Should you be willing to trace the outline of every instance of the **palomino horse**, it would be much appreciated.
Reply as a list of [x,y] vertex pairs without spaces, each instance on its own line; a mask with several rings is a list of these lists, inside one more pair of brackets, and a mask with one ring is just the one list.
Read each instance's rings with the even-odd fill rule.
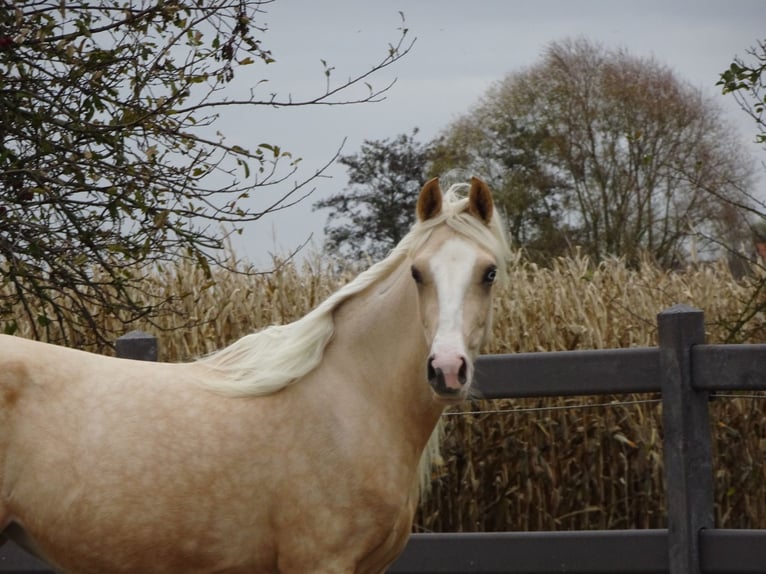
[[474,177],[466,198],[459,195],[467,186],[455,186],[443,196],[436,178],[424,185],[417,203],[418,222],[386,259],[368,269],[303,318],[291,324],[267,328],[197,362],[182,364],[147,363],[106,357],[9,336],[0,337],[0,539],[11,538],[65,573],[375,573],[384,571],[403,549],[410,531],[432,434],[445,407],[466,398],[471,386],[474,359],[489,330],[492,286],[507,257],[507,242],[487,186]]

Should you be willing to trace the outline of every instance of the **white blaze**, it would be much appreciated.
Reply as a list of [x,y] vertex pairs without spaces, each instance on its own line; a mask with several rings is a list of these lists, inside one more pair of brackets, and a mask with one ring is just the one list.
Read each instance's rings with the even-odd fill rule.
[[452,238],[446,241],[430,261],[430,268],[436,288],[439,310],[437,327],[431,350],[434,368],[440,368],[444,373],[446,386],[456,389],[461,387],[457,377],[465,359],[467,368],[470,368],[464,341],[463,326],[463,302],[471,279],[477,252],[465,241],[458,238]]

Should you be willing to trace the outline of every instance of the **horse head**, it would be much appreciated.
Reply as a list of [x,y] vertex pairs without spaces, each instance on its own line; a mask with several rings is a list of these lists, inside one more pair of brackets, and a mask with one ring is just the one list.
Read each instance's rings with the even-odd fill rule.
[[491,297],[495,281],[503,267],[507,248],[507,243],[487,185],[478,178],[472,178],[467,199],[444,198],[437,177],[424,184],[417,205],[418,225],[433,227],[428,237],[412,256],[411,275],[417,287],[420,316],[429,350],[425,371],[435,399],[442,403],[455,403],[469,397],[474,371],[473,362],[491,329]]

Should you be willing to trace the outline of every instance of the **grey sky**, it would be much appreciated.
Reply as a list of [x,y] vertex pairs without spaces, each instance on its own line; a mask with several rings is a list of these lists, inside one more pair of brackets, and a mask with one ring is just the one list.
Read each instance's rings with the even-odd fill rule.
[[[338,80],[367,69],[386,54],[388,43],[397,41],[403,11],[410,36],[418,38],[410,55],[372,81],[378,87],[397,77],[397,81],[384,102],[347,107],[318,107],[275,110],[264,108],[222,117],[217,127],[235,143],[247,146],[264,142],[275,143],[303,159],[299,176],[308,176],[328,160],[346,137],[344,153],[355,153],[364,139],[383,139],[420,127],[423,142],[431,138],[474,104],[494,81],[537,62],[548,43],[579,35],[611,47],[623,47],[636,56],[653,57],[721,103],[726,118],[741,128],[743,141],[753,140],[753,125],[714,84],[735,55],[744,56],[747,48],[766,35],[766,2],[759,0],[675,0],[655,1],[477,0],[472,2],[445,0],[376,1],[344,0],[276,0],[261,17],[270,30],[263,36],[263,45],[272,51],[277,63],[244,68],[230,89],[233,93],[265,78],[269,81],[258,88],[260,95],[275,92],[296,97],[316,95],[324,89],[323,59],[336,68],[332,75]],[[317,182],[315,194],[301,204],[247,225],[244,235],[234,241],[237,254],[266,267],[272,253],[285,254],[314,234],[314,243],[320,247],[327,212],[311,212],[313,201],[344,189],[346,182],[345,168],[338,165],[327,171],[334,177]]]

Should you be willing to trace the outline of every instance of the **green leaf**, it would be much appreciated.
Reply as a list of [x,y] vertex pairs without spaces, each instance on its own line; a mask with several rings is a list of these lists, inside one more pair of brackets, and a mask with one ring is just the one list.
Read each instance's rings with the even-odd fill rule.
[[237,159],[237,163],[244,168],[245,173],[245,177],[248,178],[250,177],[250,171],[248,163],[244,161],[241,159]]

